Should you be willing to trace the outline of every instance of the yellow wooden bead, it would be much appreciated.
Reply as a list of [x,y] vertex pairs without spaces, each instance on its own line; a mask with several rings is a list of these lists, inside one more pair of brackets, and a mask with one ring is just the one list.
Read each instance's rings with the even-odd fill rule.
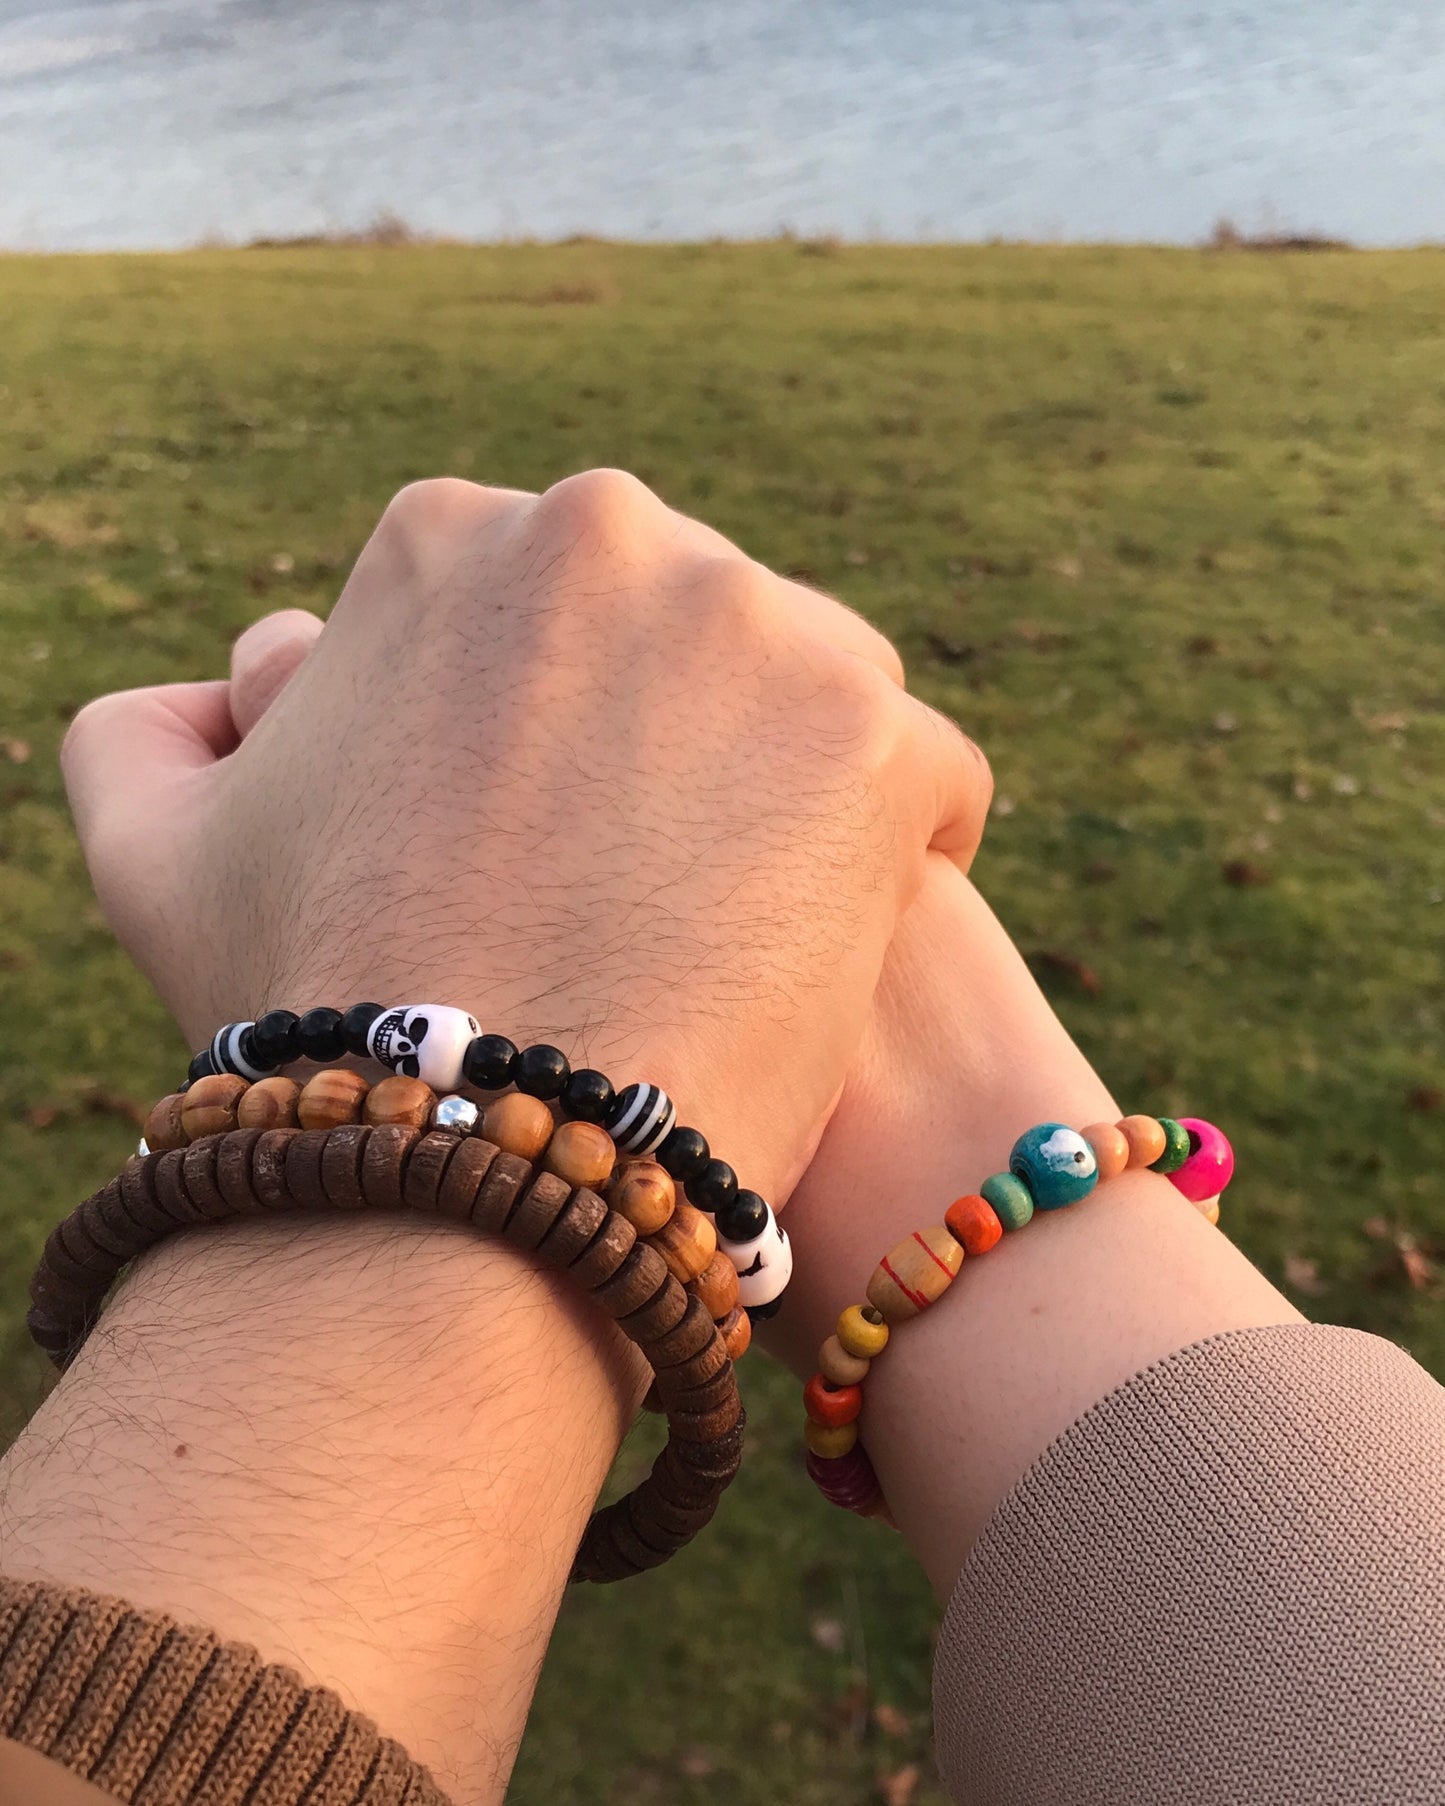
[[190,1141],[237,1128],[237,1110],[240,1099],[247,1089],[246,1081],[233,1074],[215,1074],[196,1079],[183,1095],[181,1114],[182,1127]]
[[276,1129],[297,1127],[299,1123],[298,1109],[301,1087],[292,1079],[278,1075],[253,1083],[239,1101],[237,1112],[238,1126],[242,1128]]
[[155,1104],[145,1120],[143,1131],[144,1138],[151,1153],[167,1151],[187,1146],[189,1139],[183,1124],[182,1114],[185,1098],[183,1094],[172,1094],[162,1098]]
[[674,1181],[661,1164],[653,1160],[641,1159],[628,1162],[619,1169],[613,1179],[608,1196],[610,1207],[629,1221],[640,1236],[648,1236],[660,1230],[672,1216],[676,1203],[676,1189]]
[[398,1074],[379,1081],[369,1092],[364,1104],[364,1121],[374,1126],[397,1126],[422,1130],[429,1125],[431,1114],[437,1100],[434,1091],[420,1079]]
[[610,1136],[598,1125],[579,1120],[562,1123],[554,1132],[546,1151],[544,1167],[574,1188],[585,1187],[599,1191],[610,1179],[616,1160],[616,1148]]
[[876,1309],[867,1305],[851,1305],[841,1314],[836,1327],[837,1340],[848,1354],[861,1358],[874,1358],[886,1348],[890,1332],[887,1323]]
[[1121,1120],[1117,1126],[1128,1142],[1130,1151],[1129,1164],[1131,1169],[1150,1167],[1166,1150],[1168,1138],[1161,1124],[1154,1118],[1143,1115],[1133,1115]]
[[1085,1128],[1080,1132],[1095,1154],[1100,1182],[1108,1180],[1123,1172],[1130,1162],[1131,1144],[1121,1128],[1114,1124],[1098,1123]]
[[818,1370],[833,1386],[842,1387],[861,1384],[872,1366],[869,1358],[852,1355],[845,1349],[837,1336],[833,1334],[821,1345],[818,1360]]
[[525,1093],[513,1092],[498,1098],[488,1105],[481,1119],[480,1134],[482,1139],[529,1162],[538,1161],[546,1149],[556,1126],[550,1110],[543,1101]]
[[930,1307],[952,1283],[963,1262],[964,1250],[943,1224],[916,1232],[896,1245],[877,1266],[867,1288],[868,1300],[890,1324],[906,1321]]
[[1203,1217],[1213,1226],[1217,1226],[1220,1218],[1220,1208],[1221,1200],[1218,1195],[1213,1198],[1198,1202],[1195,1206]]
[[337,1068],[319,1071],[303,1087],[297,1105],[299,1124],[304,1129],[326,1129],[360,1122],[366,1097],[371,1087],[360,1075],[345,1069]]
[[846,1454],[857,1444],[858,1430],[855,1422],[834,1426],[823,1425],[809,1419],[805,1424],[805,1439],[809,1449],[822,1459],[836,1459]]
[[717,1250],[716,1229],[709,1218],[686,1201],[678,1201],[672,1215],[662,1228],[645,1239],[663,1258],[674,1277],[684,1284],[696,1278],[707,1269]]

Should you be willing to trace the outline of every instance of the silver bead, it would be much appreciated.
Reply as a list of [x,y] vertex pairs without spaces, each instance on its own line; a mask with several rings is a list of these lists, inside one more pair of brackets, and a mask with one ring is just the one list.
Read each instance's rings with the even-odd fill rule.
[[139,1141],[136,1152],[138,1156],[143,1158],[148,1156],[151,1151],[145,1138],[142,1136]]
[[478,1107],[466,1098],[454,1094],[439,1098],[432,1112],[432,1126],[439,1129],[454,1129],[465,1135],[471,1134],[476,1128],[479,1118]]

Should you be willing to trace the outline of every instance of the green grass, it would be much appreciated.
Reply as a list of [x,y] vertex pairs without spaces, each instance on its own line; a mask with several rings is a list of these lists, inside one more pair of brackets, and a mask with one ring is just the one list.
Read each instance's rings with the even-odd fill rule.
[[[19,1334],[24,1274],[50,1221],[115,1165],[136,1132],[123,1111],[162,1090],[184,1052],[99,921],[68,826],[54,755],[68,715],[101,688],[220,672],[233,633],[274,606],[327,606],[386,497],[406,480],[442,471],[532,488],[593,463],[623,464],[769,562],[841,593],[901,641],[918,690],[963,721],[993,755],[1000,801],[978,875],[1086,1048],[1133,1107],[1204,1112],[1228,1126],[1242,1160],[1225,1227],[1310,1313],[1394,1336],[1445,1374],[1445,1322],[1430,1260],[1445,1249],[1441,938],[1445,914],[1445,253],[1249,257],[1131,249],[624,248],[585,243],[550,249],[287,250],[79,260],[0,259],[0,740],[0,1252],[5,1411],[13,1428],[41,1382]],[[513,1790],[517,1801],[828,1806],[874,1798],[879,1775],[923,1762],[916,1806],[940,1799],[925,1765],[931,1607],[889,1536],[828,1514],[797,1471],[791,1385],[750,1364],[754,1455],[710,1534],[662,1575],[569,1600]],[[1398,1247],[1424,1251],[1410,1284]]]

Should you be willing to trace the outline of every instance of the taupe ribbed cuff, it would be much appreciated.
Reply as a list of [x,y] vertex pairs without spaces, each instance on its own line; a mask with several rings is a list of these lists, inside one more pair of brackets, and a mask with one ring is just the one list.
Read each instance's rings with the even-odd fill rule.
[[935,1657],[934,1704],[939,1766],[959,1806],[1440,1806],[1445,1800],[1445,1390],[1393,1343],[1354,1330],[1302,1324],[1226,1333],[1180,1351],[1135,1377],[1088,1412],[1046,1451],[999,1506],[955,1585]]
[[228,1806],[260,1801],[277,1806],[447,1806],[444,1796],[404,1751],[327,1689],[307,1687],[291,1670],[264,1662],[256,1651],[98,1595],[0,1579],[0,1734],[47,1756],[121,1801],[141,1806]]

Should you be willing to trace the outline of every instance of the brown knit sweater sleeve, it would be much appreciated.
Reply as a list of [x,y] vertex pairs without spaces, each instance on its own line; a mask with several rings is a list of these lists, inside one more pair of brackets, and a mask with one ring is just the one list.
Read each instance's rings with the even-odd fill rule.
[[933,1675],[939,1767],[958,1806],[1416,1806],[1445,1803],[1445,1390],[1393,1343],[1353,1330],[1304,1324],[1226,1333],[1183,1349],[1130,1380],[1087,1413],[1038,1459],[999,1506],[957,1581],[940,1637]]
[[7,1777],[35,1769],[23,1751],[35,1752],[100,1788],[102,1796],[140,1806],[395,1806],[448,1806],[443,1794],[401,1748],[327,1689],[307,1687],[291,1669],[266,1663],[255,1651],[117,1601],[86,1593],[0,1579],[0,1739],[0,1798],[61,1804],[80,1797],[60,1774],[50,1792],[19,1790]]

